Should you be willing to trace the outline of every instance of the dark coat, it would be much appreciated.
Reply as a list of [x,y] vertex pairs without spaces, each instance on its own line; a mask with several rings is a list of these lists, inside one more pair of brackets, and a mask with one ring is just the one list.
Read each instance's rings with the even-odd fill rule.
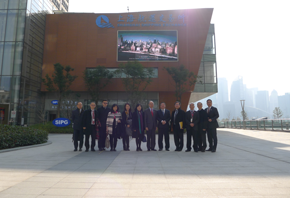
[[[190,123],[195,123],[194,124],[194,130],[198,130],[199,116],[198,112],[194,111],[193,119],[192,116],[191,112],[190,110],[186,112],[186,127],[187,131],[189,131],[191,127],[190,125]],[[192,122],[191,122],[191,118],[192,118]]]
[[[168,128],[169,130],[169,123],[171,119],[170,112],[169,110],[165,109],[165,113],[163,116],[163,113],[161,109],[157,111],[157,117],[158,123],[158,127],[163,128]],[[163,120],[167,121],[166,122],[166,124],[164,125],[160,122]]]
[[[144,132],[145,128],[144,124],[143,125],[143,129],[142,127],[141,132],[140,134],[139,129],[138,116],[136,110],[132,115],[132,122],[133,136],[131,137],[136,138],[138,137],[142,140],[144,137]],[[143,123],[144,123],[144,114],[145,113],[141,112],[143,117]]]
[[[127,136],[126,130],[127,124],[127,118],[126,120],[127,117],[125,111],[123,111],[122,114],[122,124],[121,122],[122,128],[121,137],[123,138]],[[130,112],[128,119],[132,119],[132,112]],[[132,129],[132,126],[131,127]]]
[[98,118],[101,125],[102,130],[103,129],[106,129],[106,123],[108,114],[111,110],[111,109],[107,107],[106,110],[103,106],[99,108],[98,107],[97,113],[98,111]]
[[207,124],[208,120],[206,111],[203,109],[202,109],[198,111],[199,115],[199,126],[198,124],[199,130],[207,129]]
[[177,113],[176,118],[174,122],[174,117],[175,109],[172,113],[171,117],[171,121],[173,128],[173,129],[180,130],[179,122],[183,122],[183,130],[185,127],[185,113],[182,109],[178,109],[178,115]]
[[73,129],[76,130],[81,130],[81,132],[83,128],[82,125],[82,120],[84,112],[83,108],[81,111],[81,114],[80,111],[77,107],[77,109],[72,111],[72,123],[74,123],[73,125]]
[[212,106],[210,109],[209,113],[207,113],[207,110],[208,108],[205,109],[205,111],[207,114],[208,119],[211,119],[212,121],[213,122],[208,122],[208,128],[218,128],[219,126],[217,120],[219,118],[219,114],[217,108],[216,108]]
[[157,125],[157,112],[154,108],[153,111],[153,117],[149,108],[145,110],[144,113],[144,120],[145,130],[147,126],[149,130],[154,130],[155,132]]
[[[84,111],[84,113],[82,121],[82,126],[85,127],[87,128],[84,131],[85,134],[91,134],[92,130],[91,132],[91,109],[87,109],[89,110]],[[99,119],[98,118],[98,115],[97,110],[93,110],[95,111],[95,120]],[[97,120],[95,123],[97,124]]]

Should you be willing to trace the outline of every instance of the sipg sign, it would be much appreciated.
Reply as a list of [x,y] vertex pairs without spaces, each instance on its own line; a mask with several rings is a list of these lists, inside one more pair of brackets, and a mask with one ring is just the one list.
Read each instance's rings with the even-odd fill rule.
[[58,105],[58,100],[53,100],[50,102],[54,105]]
[[58,127],[64,127],[69,125],[70,124],[70,120],[65,118],[58,118],[54,120],[53,121],[53,125],[57,126]]

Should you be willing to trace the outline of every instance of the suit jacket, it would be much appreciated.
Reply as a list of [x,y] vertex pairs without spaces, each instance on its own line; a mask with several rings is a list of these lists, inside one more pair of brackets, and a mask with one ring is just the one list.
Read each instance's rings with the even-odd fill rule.
[[72,111],[72,123],[74,123],[73,125],[73,129],[76,130],[80,130],[84,129],[82,127],[82,120],[84,112],[83,108],[82,110],[81,108],[81,114],[80,111],[77,107],[77,109]]
[[[171,119],[170,112],[169,110],[165,109],[165,113],[163,116],[163,113],[161,109],[157,111],[157,117],[158,123],[158,127],[162,128],[166,128],[169,129],[169,123]],[[166,124],[164,125],[160,122],[163,120],[167,121],[166,122]]]
[[198,124],[199,130],[206,129],[207,129],[208,118],[207,115],[206,111],[203,109],[202,109],[198,111],[199,115],[199,126]]
[[[190,123],[193,123],[194,123],[194,130],[198,130],[199,115],[198,112],[194,111],[194,113],[193,118],[191,112],[190,110],[186,112],[186,128],[188,132],[191,128]],[[191,122],[191,118],[192,118],[192,122]]]
[[100,122],[101,126],[102,129],[106,129],[106,123],[108,114],[111,110],[108,106],[106,109],[102,106],[103,107],[98,108],[97,112],[98,114],[98,118]]
[[153,111],[153,117],[149,108],[145,110],[144,113],[144,124],[145,130],[147,126],[149,130],[154,130],[155,132],[157,125],[157,112],[154,108]]
[[217,108],[216,108],[212,106],[210,109],[211,110],[207,113],[207,110],[208,108],[205,109],[205,111],[207,114],[207,115],[208,119],[212,119],[212,122],[208,122],[208,128],[218,128],[219,126],[217,120],[219,116],[219,114]]
[[[92,118],[91,113],[91,109],[89,109],[85,111],[83,115],[82,124],[83,127],[87,127],[86,128],[84,131],[85,134],[90,134],[92,131],[91,123],[92,119],[91,121]],[[97,119],[98,117],[97,110],[93,110],[95,111],[95,122],[97,125]]]
[[180,129],[180,127],[179,122],[183,122],[183,130],[185,127],[185,112],[183,110],[179,109],[178,108],[178,112],[174,121],[174,117],[175,111],[176,110],[172,111],[171,122],[174,130],[175,129]]

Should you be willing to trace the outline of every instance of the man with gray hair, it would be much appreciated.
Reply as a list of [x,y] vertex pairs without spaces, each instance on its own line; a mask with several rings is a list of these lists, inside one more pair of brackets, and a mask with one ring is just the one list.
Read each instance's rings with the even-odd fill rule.
[[192,144],[191,140],[193,137],[193,148],[195,152],[198,152],[198,144],[199,146],[198,137],[198,129],[199,115],[195,110],[194,112],[194,107],[195,107],[194,103],[190,103],[189,106],[190,106],[190,110],[186,112],[186,120],[185,118],[187,133],[187,148],[186,152],[190,152],[191,150]]
[[155,132],[157,129],[157,112],[154,108],[153,110],[154,104],[154,102],[153,101],[149,101],[149,108],[144,111],[144,124],[147,134],[147,147],[148,151],[152,150],[153,151],[157,151],[155,148],[155,136],[156,136]]

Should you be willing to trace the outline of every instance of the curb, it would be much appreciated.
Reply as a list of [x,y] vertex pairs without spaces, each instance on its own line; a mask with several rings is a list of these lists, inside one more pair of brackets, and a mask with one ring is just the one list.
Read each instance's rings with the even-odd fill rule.
[[0,150],[0,154],[2,153],[14,151],[25,149],[33,148],[42,146],[46,146],[52,144],[52,143],[51,141],[47,141],[46,143],[39,144],[27,146],[25,146],[13,148],[8,149]]

